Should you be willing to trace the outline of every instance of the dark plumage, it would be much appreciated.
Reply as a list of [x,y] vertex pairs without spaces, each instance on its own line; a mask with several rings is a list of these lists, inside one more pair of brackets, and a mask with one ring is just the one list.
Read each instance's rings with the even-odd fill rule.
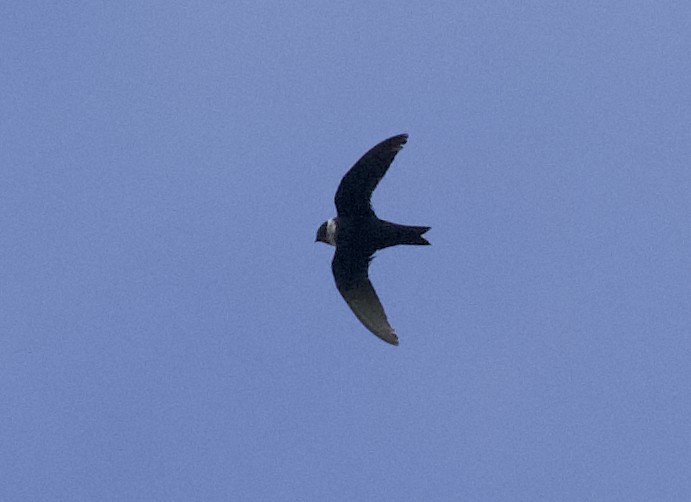
[[401,225],[378,219],[371,207],[371,195],[391,164],[395,156],[407,141],[407,134],[402,134],[383,141],[363,155],[341,180],[335,196],[335,203],[338,215],[322,224],[318,229],[316,240],[336,246],[336,250],[332,263],[332,269],[337,288],[360,321],[374,334],[389,343],[398,345],[398,337],[388,321],[382,305],[368,277],[368,267],[374,253],[378,250],[399,244],[416,245],[430,245],[422,235],[431,227]]

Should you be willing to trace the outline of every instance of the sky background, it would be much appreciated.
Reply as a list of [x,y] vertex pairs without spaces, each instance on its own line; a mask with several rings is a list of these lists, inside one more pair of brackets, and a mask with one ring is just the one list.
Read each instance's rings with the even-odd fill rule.
[[[371,500],[576,501],[691,500],[691,11],[688,2],[417,1],[375,2],[4,2],[0,12],[0,497],[6,501]],[[400,340],[399,348],[385,344],[360,325],[334,287],[330,264],[334,249],[313,242],[318,224],[334,215],[333,197],[340,179],[359,156],[379,141],[406,131],[411,137],[373,196],[379,217],[406,224],[429,225],[431,247],[401,247],[380,252],[369,272]]]

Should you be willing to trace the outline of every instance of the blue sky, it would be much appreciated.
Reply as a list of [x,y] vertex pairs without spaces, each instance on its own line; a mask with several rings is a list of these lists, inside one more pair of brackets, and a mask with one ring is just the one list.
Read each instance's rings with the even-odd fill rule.
[[[0,8],[1,75],[0,292],[0,463],[2,500],[478,500],[687,500],[691,498],[691,257],[691,58],[691,8],[686,2],[624,2],[351,2],[9,2]],[[430,227],[430,247],[401,247],[380,252],[369,272],[401,341],[398,348],[383,343],[360,326],[334,287],[330,266],[332,248],[313,242],[317,225],[334,214],[333,195],[342,175],[367,149],[388,136],[404,132],[411,137],[372,199],[381,218]]]

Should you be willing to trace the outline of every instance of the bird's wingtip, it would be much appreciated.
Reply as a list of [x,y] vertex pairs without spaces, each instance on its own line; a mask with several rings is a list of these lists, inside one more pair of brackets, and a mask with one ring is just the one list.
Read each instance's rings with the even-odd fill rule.
[[399,340],[397,334],[393,331],[392,331],[385,336],[387,337],[381,337],[383,340],[390,344],[394,346],[398,346],[399,344]]

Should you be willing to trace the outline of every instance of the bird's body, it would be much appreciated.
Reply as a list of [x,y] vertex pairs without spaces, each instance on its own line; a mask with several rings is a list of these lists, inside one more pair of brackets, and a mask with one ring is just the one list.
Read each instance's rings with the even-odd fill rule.
[[332,271],[339,291],[358,318],[371,332],[389,343],[397,345],[398,339],[386,316],[380,301],[368,277],[369,262],[376,251],[399,244],[414,245],[430,245],[422,235],[431,227],[402,225],[379,219],[371,208],[370,201],[372,193],[395,157],[407,140],[407,135],[403,134],[383,141],[367,152],[344,176],[338,188],[335,199],[338,216],[328,220],[319,227],[316,240],[336,246],[336,251],[332,264]]
[[386,221],[373,216],[361,219],[346,217],[342,218],[336,217],[326,221],[327,243],[336,246],[345,246],[360,249],[367,253],[372,254],[381,249],[399,244],[420,245],[429,245],[429,241],[420,236],[431,227],[412,226],[402,225]]

